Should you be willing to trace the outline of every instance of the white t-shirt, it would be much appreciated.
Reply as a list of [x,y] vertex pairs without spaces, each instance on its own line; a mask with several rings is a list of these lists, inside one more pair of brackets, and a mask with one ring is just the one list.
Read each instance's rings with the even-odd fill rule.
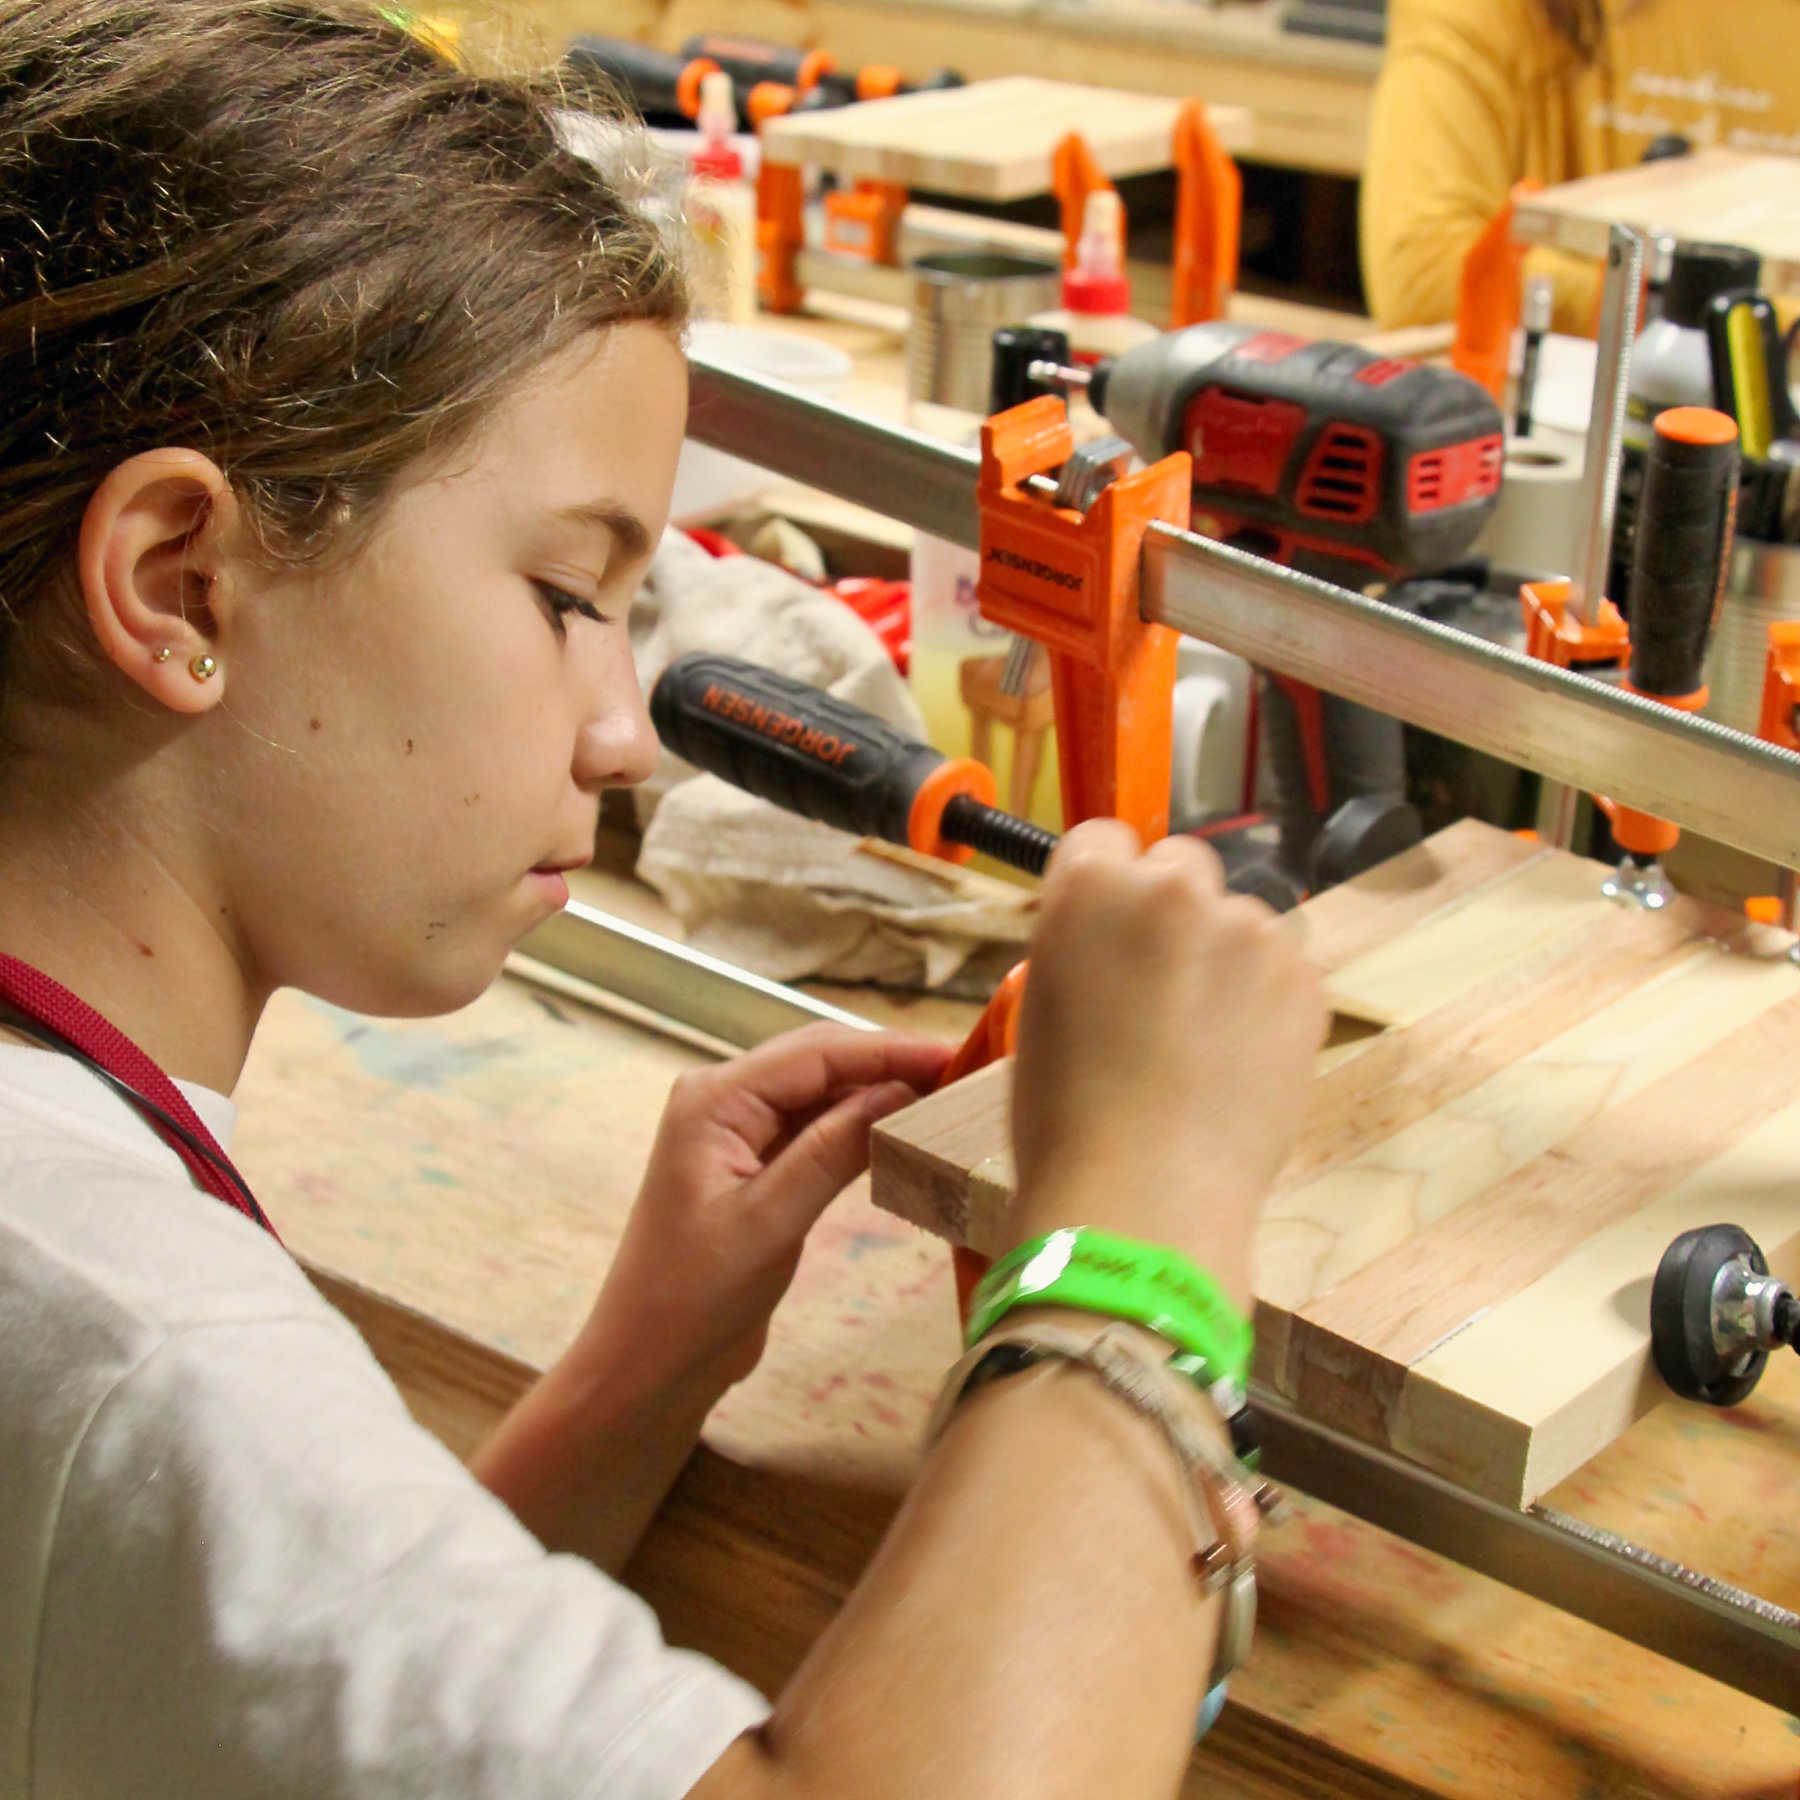
[[[768,1708],[754,1691],[703,1658],[665,1647],[648,1607],[581,1559],[549,1555],[408,1413],[360,1339],[265,1232],[191,1183],[181,1163],[131,1107],[66,1056],[0,1041],[0,1800],[400,1800],[675,1800]],[[189,1100],[223,1143],[236,1116],[229,1100],[189,1087]]]

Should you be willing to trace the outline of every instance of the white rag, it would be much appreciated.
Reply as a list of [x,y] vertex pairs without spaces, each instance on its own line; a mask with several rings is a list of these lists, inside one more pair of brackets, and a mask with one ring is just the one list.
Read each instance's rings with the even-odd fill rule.
[[[669,902],[694,946],[781,982],[810,977],[985,993],[1030,935],[1031,895],[1009,883],[920,870],[860,852],[860,838],[780,810],[690,766],[665,750],[655,777],[635,792],[644,834],[636,871]],[[925,737],[923,719],[881,642],[845,604],[776,566],[747,555],[715,558],[679,530],[666,533],[633,606],[629,628],[645,692],[676,656],[702,649],[735,655],[828,690],[915,737]]]

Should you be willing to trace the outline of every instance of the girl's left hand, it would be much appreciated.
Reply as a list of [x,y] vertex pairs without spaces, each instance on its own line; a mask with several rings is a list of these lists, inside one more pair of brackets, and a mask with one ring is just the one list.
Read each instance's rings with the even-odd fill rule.
[[820,1024],[779,1037],[732,1061],[683,1074],[671,1091],[647,1171],[592,1320],[624,1367],[657,1387],[720,1392],[752,1371],[764,1348],[770,1315],[792,1280],[807,1233],[831,1200],[868,1166],[870,1127],[934,1088],[951,1053],[950,1047],[922,1036]]

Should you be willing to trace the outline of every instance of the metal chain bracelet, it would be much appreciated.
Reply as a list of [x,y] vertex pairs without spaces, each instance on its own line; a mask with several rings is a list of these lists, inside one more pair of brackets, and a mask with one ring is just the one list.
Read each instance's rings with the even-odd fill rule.
[[1223,1420],[1201,1389],[1166,1364],[1173,1347],[1134,1326],[1111,1320],[1091,1335],[1049,1324],[1018,1322],[1000,1326],[979,1342],[950,1370],[925,1431],[926,1449],[939,1439],[964,1397],[988,1381],[1051,1362],[1088,1370],[1106,1389],[1161,1431],[1182,1469],[1184,1494],[1197,1543],[1191,1562],[1206,1594],[1224,1596],[1218,1642],[1209,1686],[1215,1686],[1247,1657],[1255,1621],[1254,1549],[1261,1518],[1281,1503],[1279,1491],[1246,1470],[1216,1436]]

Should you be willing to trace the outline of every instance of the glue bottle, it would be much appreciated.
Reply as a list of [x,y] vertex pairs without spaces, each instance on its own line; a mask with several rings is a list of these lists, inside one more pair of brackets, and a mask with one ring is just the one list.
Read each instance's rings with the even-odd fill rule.
[[1130,315],[1131,287],[1123,266],[1123,207],[1115,190],[1104,188],[1089,193],[1084,204],[1082,227],[1073,264],[1062,277],[1062,307],[1030,316],[1026,324],[1063,331],[1068,337],[1072,360],[1076,366],[1089,366],[1121,354],[1162,334],[1153,325]]
[[695,238],[698,285],[705,313],[737,325],[754,322],[756,307],[756,211],[754,190],[746,179],[742,159],[731,140],[737,117],[730,75],[716,69],[703,76],[697,122],[703,143],[692,155],[687,213]]

